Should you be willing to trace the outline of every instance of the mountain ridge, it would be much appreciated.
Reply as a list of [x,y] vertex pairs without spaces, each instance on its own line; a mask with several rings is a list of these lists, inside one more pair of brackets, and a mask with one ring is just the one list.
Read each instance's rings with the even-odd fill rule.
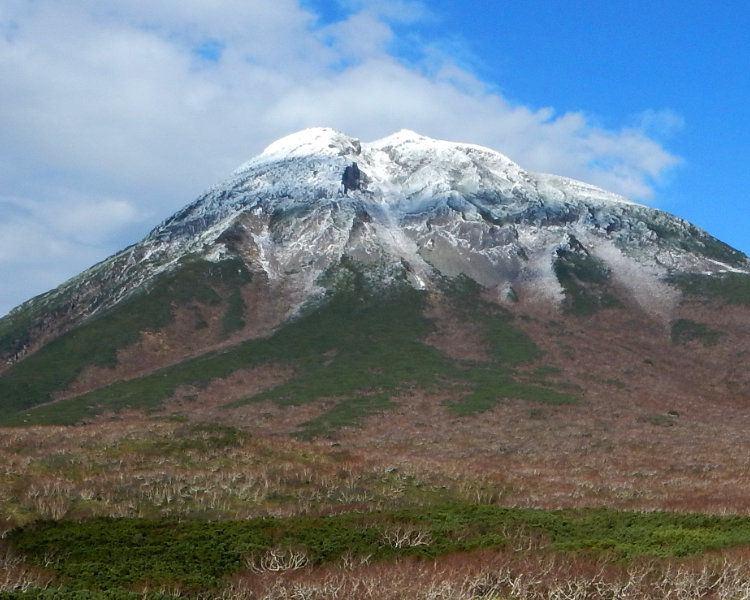
[[[482,220],[491,225],[535,223],[544,227],[580,223],[606,233],[605,238],[621,241],[621,251],[636,236],[645,236],[657,252],[654,267],[661,267],[661,274],[674,267],[711,272],[736,269],[747,272],[747,258],[686,222],[589,185],[566,178],[528,173],[503,155],[480,146],[431,140],[407,130],[368,144],[327,128],[315,128],[293,134],[270,145],[263,153],[238,168],[230,179],[213,187],[195,201],[159,225],[140,242],[85,271],[95,277],[103,270],[102,278],[125,282],[123,290],[113,296],[114,301],[149,278],[151,269],[158,273],[185,255],[196,252],[216,261],[225,251],[218,237],[241,215],[303,211],[306,203],[349,201],[356,208],[364,209],[371,220],[395,230],[415,231],[419,215],[430,209],[442,214],[459,213],[465,227]],[[250,233],[257,248],[257,261],[271,280],[279,274],[273,258],[266,260],[268,230]],[[342,184],[343,171],[353,163],[365,174],[350,198]],[[408,246],[413,240],[401,239],[401,248],[423,271],[429,270]],[[424,241],[420,250],[439,260],[425,245],[445,242],[456,231],[447,231],[444,236]],[[677,244],[670,244],[670,238],[695,240],[687,253]],[[522,231],[526,247],[535,245],[534,230]],[[135,265],[150,267],[129,282],[127,277]],[[76,286],[76,277],[61,286],[63,290]],[[547,264],[547,285],[555,281]],[[478,232],[483,236],[498,231],[496,227]],[[496,250],[504,240],[488,240]],[[504,234],[517,237],[518,233],[506,227]],[[565,245],[558,234],[551,244]],[[494,283],[486,272],[483,285]],[[634,214],[635,223],[623,228]],[[297,201],[288,202],[284,200],[296,195]],[[578,199],[585,193],[585,207]],[[489,188],[489,198],[481,196]],[[312,194],[302,191],[312,187]]]
[[[481,339],[469,331],[480,323],[516,344],[533,319],[564,320],[566,328],[589,327],[618,308],[632,320],[645,322],[666,345],[675,326],[677,340],[714,339],[718,326],[688,317],[684,301],[707,277],[741,295],[750,267],[747,257],[683,220],[573,179],[527,172],[502,154],[480,146],[433,140],[407,130],[368,144],[328,128],[314,128],[282,138],[158,226],[142,240],[44,295],[20,306],[0,322],[0,345],[11,404],[22,410],[92,393],[101,386],[144,377],[153,384],[151,373],[178,365],[216,352],[243,355],[241,344],[274,343],[275,336],[343,294],[359,294],[357,302],[373,307],[379,291],[405,285],[429,298],[441,298],[461,277],[471,283],[462,302],[481,308],[470,319],[459,305],[431,300],[435,327],[453,327],[459,337]],[[532,379],[492,379],[496,387],[528,396]],[[35,363],[51,368],[49,384],[39,384]],[[429,364],[422,345],[427,331],[411,341]],[[414,318],[421,319],[427,306],[422,299]],[[479,370],[468,378],[481,388]],[[160,402],[176,392],[177,387],[165,390]],[[452,355],[449,341],[439,351]],[[327,352],[339,347],[331,338]],[[26,399],[14,397],[29,389]]]

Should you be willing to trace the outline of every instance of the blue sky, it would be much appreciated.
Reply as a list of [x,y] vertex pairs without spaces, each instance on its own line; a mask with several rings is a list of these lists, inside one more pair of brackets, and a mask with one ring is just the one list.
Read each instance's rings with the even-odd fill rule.
[[750,2],[661,1],[451,2],[447,0],[107,0],[1,0],[0,11],[0,215],[0,315],[34,294],[42,293],[145,235],[150,229],[277,138],[307,126],[330,126],[369,141],[406,127],[432,137],[483,144],[500,151],[528,169],[576,177],[686,218],[746,253],[750,253],[746,224],[750,216],[748,131]]

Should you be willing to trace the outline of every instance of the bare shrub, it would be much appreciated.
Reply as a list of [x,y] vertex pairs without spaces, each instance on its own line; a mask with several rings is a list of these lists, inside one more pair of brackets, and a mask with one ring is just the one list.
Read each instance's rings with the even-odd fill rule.
[[657,561],[639,562],[628,565],[598,561],[587,561],[566,556],[537,553],[520,556],[510,551],[485,551],[475,553],[450,555],[433,561],[410,559],[360,565],[345,571],[336,566],[312,567],[302,570],[236,576],[222,591],[220,598],[243,600],[289,600],[293,599],[332,600],[497,600],[506,598],[516,600],[650,600],[706,598],[720,600],[747,600],[750,596],[750,580],[744,559],[727,557],[722,560],[661,563]]
[[0,592],[23,592],[33,589],[46,589],[53,579],[52,575],[37,567],[27,564],[24,558],[16,553],[5,544],[0,544]]
[[430,533],[427,530],[408,524],[402,525],[395,525],[387,529],[383,534],[383,541],[388,545],[394,548],[416,547],[430,544],[432,540]]
[[245,564],[252,572],[257,573],[293,571],[306,567],[311,560],[305,550],[290,548],[274,548],[266,551],[259,555],[254,555],[250,556],[245,559]]

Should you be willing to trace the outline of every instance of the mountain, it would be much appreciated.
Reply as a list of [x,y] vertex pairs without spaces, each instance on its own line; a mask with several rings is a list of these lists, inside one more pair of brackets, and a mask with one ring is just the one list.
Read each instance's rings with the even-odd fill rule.
[[432,140],[406,130],[368,144],[329,129],[309,129],[280,140],[130,247],[11,312],[0,321],[0,590],[1,598],[516,598],[671,597],[749,598],[750,454],[743,450],[750,424],[750,263],[745,256],[682,219],[568,178],[532,173],[486,147]]
[[[417,422],[432,426],[433,437],[451,420],[482,419],[520,401],[530,416],[559,411],[579,415],[585,406],[615,406],[635,422],[674,425],[688,404],[708,411],[719,404],[747,402],[750,378],[744,367],[750,330],[750,263],[746,256],[679,218],[572,179],[527,171],[499,153],[480,146],[433,140],[406,130],[368,144],[328,128],[307,129],[277,141],[135,244],[51,291],[21,305],[0,321],[0,424],[71,424],[135,414],[171,415],[311,438],[346,436],[360,428],[396,439],[409,438]],[[401,434],[387,430],[405,419],[412,425]]]

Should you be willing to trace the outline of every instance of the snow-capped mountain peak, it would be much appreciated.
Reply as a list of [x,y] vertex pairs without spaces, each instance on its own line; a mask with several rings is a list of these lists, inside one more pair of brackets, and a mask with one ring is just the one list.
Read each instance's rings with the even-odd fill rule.
[[321,157],[331,157],[353,155],[358,155],[360,148],[360,141],[330,128],[322,127],[315,127],[302,130],[279,139],[267,146],[261,154],[248,161],[235,170],[235,175],[239,175],[249,169],[265,163],[272,163],[286,160],[306,158],[314,156]]
[[[215,186],[155,229],[143,240],[64,285],[83,307],[91,294],[102,300],[95,306],[107,308],[190,256],[217,262],[229,257],[240,258],[249,270],[294,290],[300,304],[320,291],[319,277],[344,257],[377,267],[384,277],[399,277],[422,289],[446,277],[467,275],[502,300],[509,296],[522,301],[560,302],[566,294],[557,270],[562,257],[577,256],[610,275],[638,304],[653,310],[668,310],[670,294],[665,279],[672,272],[750,271],[746,257],[681,219],[641,205],[591,185],[560,176],[538,174],[526,170],[499,152],[477,145],[435,140],[406,129],[369,143],[328,128],[310,128],[282,138],[236,170],[230,180]],[[106,281],[107,290],[90,288],[93,281]]]
[[[166,266],[188,252],[218,259],[233,251],[224,244],[226,230],[242,226],[245,243],[244,254],[273,281],[296,278],[304,296],[314,292],[316,277],[346,254],[360,261],[405,264],[412,284],[423,287],[432,276],[465,274],[502,295],[510,288],[529,297],[558,301],[564,295],[553,266],[560,252],[574,247],[607,265],[613,273],[621,273],[634,296],[644,303],[668,272],[675,269],[711,271],[746,267],[745,256],[711,242],[713,238],[682,220],[588,184],[563,177],[529,172],[499,152],[482,146],[431,139],[407,129],[368,143],[330,128],[311,128],[289,135],[269,145],[262,154],[242,165],[228,182],[217,186],[155,230],[144,242],[149,254]],[[633,264],[639,264],[640,281],[633,280]]]
[[341,167],[357,162],[357,169],[365,175],[360,181],[364,189],[388,198],[386,204],[393,206],[399,203],[399,196],[412,204],[415,195],[430,196],[453,193],[463,195],[498,189],[508,195],[522,195],[527,198],[547,196],[552,200],[566,200],[585,194],[591,201],[631,203],[626,199],[591,185],[565,178],[528,172],[504,155],[483,146],[432,139],[405,128],[386,137],[367,143],[330,128],[318,127],[299,131],[273,142],[258,156],[246,162],[234,172],[234,179],[252,177],[259,169],[267,172],[275,165],[283,165],[287,181],[283,184],[288,190],[290,163],[297,163],[294,174],[300,185],[335,186],[341,184]]

